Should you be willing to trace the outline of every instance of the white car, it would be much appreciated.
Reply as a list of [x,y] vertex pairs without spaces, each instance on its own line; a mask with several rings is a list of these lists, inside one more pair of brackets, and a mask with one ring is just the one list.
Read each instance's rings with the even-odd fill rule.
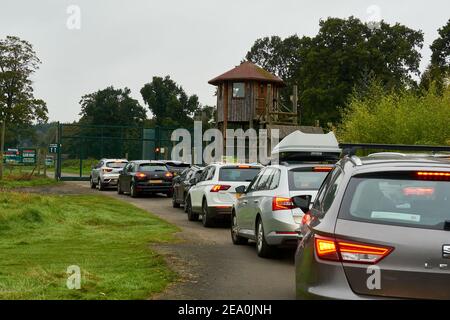
[[215,221],[219,219],[230,219],[231,215],[232,209],[236,201],[236,187],[249,184],[260,171],[264,167],[258,164],[235,164],[215,163],[206,167],[199,179],[194,178],[190,182],[192,186],[189,191],[186,201],[186,209],[189,221],[197,221],[201,215],[203,226],[208,227],[213,226]]
[[90,185],[92,189],[98,188],[99,190],[103,190],[109,187],[116,187],[117,185],[119,176],[124,167],[128,164],[128,160],[124,159],[101,159],[97,164],[93,166],[90,177]]

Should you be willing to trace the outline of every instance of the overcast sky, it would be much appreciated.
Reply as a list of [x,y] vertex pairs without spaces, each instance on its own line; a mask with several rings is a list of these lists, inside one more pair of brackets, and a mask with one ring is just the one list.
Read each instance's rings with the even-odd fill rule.
[[[202,104],[215,104],[214,89],[207,81],[237,65],[257,38],[272,35],[284,37],[294,34],[313,36],[317,33],[319,20],[330,16],[343,18],[353,15],[365,21],[382,18],[389,23],[399,22],[414,29],[423,31],[425,36],[421,70],[425,68],[430,58],[429,46],[437,36],[437,29],[443,26],[450,17],[450,0],[339,0],[316,0],[312,1],[296,0],[159,0],[70,0],[10,0],[0,0],[0,37],[15,35],[31,42],[43,64],[35,76],[35,95],[48,103],[50,120],[66,122],[78,119],[80,110],[79,101],[82,95],[113,85],[117,87],[129,87],[134,97],[143,102],[139,92],[141,87],[156,75],[161,76],[169,75],[190,94],[197,94]],[[73,4],[80,9],[81,24],[78,30],[75,17],[76,11],[67,11]]]

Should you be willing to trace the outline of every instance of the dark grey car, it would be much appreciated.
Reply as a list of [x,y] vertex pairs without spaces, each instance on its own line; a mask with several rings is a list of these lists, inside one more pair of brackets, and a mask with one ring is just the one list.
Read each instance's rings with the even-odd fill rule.
[[306,299],[316,298],[353,299],[398,298],[437,299],[450,299],[450,162],[444,159],[416,157],[391,157],[343,158],[326,178],[309,213],[304,216],[301,228],[303,239],[299,244],[296,255],[296,288],[297,298]]

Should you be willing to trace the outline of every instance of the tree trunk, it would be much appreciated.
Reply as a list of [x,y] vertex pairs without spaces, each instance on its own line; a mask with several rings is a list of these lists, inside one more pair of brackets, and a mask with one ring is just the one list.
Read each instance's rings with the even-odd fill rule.
[[0,136],[0,180],[4,179],[3,178],[4,166],[3,161],[4,155],[5,137],[5,133],[6,123],[4,119],[2,122]]

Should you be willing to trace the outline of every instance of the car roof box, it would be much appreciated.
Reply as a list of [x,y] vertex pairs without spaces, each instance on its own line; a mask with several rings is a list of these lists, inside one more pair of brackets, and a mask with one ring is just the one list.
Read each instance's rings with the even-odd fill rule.
[[287,136],[276,145],[272,151],[272,163],[293,162],[307,162],[314,161],[312,162],[331,161],[338,160],[342,152],[338,142],[333,132],[330,132],[326,134],[312,134],[304,133],[298,130]]

